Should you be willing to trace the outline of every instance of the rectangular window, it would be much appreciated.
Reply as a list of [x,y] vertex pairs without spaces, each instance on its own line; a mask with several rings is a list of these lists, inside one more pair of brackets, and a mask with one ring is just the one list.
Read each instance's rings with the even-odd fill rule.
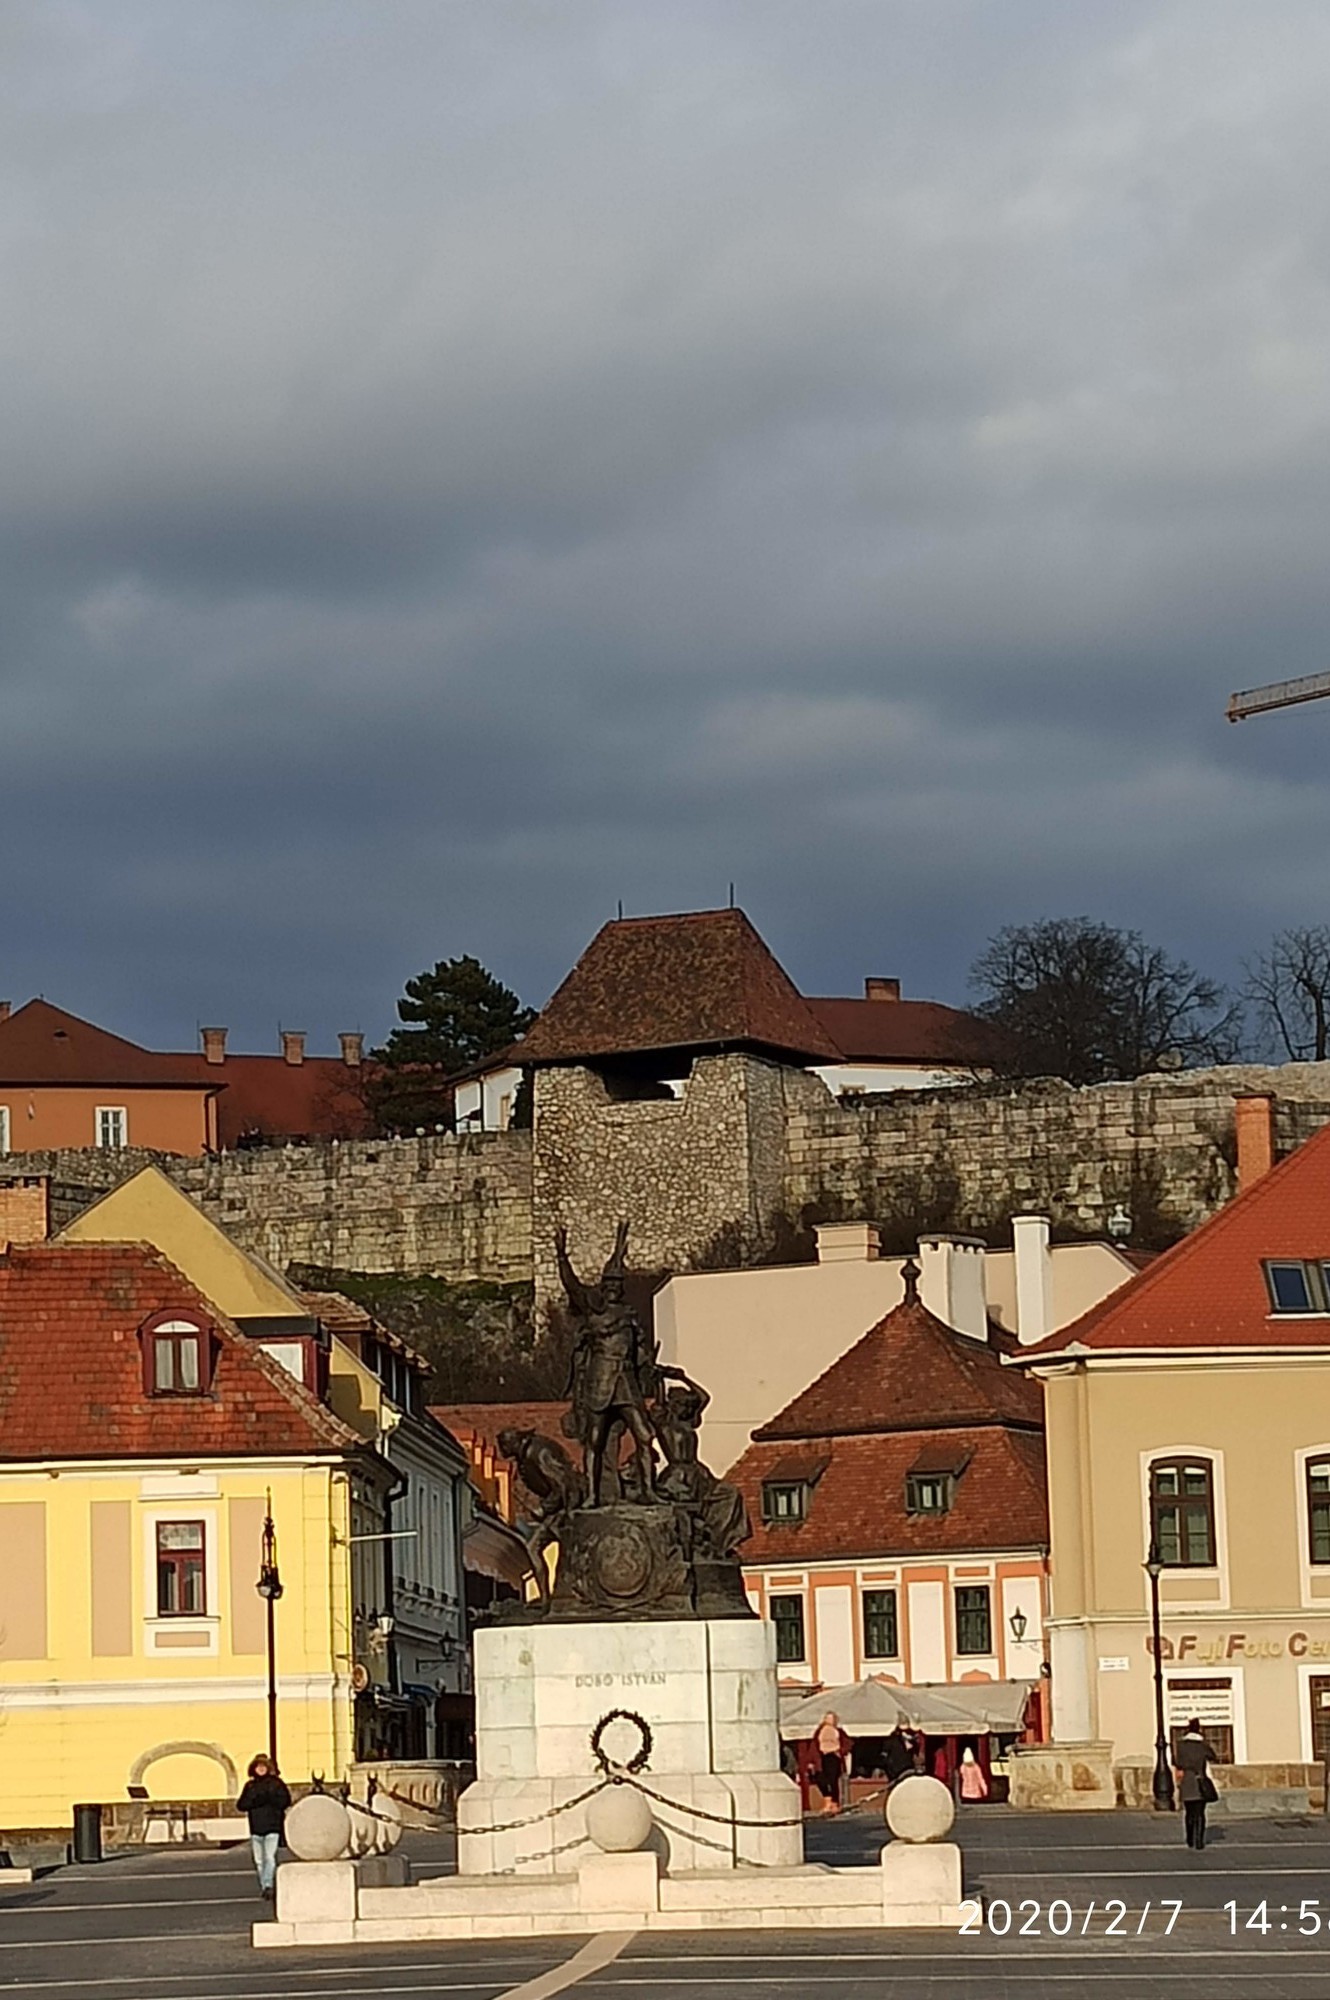
[[1313,1259],[1309,1260],[1267,1260],[1265,1264],[1266,1279],[1274,1313],[1325,1313],[1330,1307],[1330,1260]]
[[955,1589],[956,1649],[959,1655],[989,1655],[992,1651],[991,1616],[991,1594],[988,1585],[976,1586],[960,1586]]
[[1152,1538],[1162,1562],[1169,1567],[1212,1567],[1216,1561],[1215,1550],[1212,1473],[1209,1461],[1167,1460],[1154,1462],[1150,1469],[1150,1485]]
[[159,1617],[206,1615],[205,1527],[201,1521],[162,1521],[157,1524],[157,1613]]
[[945,1514],[951,1507],[954,1480],[951,1474],[910,1474],[906,1481],[906,1507],[909,1514]]
[[804,1611],[804,1600],[802,1595],[779,1595],[769,1599],[769,1615],[775,1628],[777,1661],[781,1663],[802,1663],[806,1657]]
[[158,1332],[152,1335],[152,1381],[154,1394],[199,1394],[202,1387],[200,1361],[201,1336],[197,1332],[175,1333]]
[[99,1107],[96,1112],[96,1143],[99,1148],[122,1149],[127,1143],[127,1113],[123,1107]]
[[762,1494],[763,1520],[768,1523],[803,1521],[807,1511],[807,1487],[805,1482],[768,1482],[763,1483]]
[[0,1154],[8,1154],[11,1148],[10,1111],[8,1105],[0,1105]]
[[865,1590],[862,1597],[863,1647],[865,1657],[872,1659],[890,1659],[898,1657],[897,1594],[894,1589]]
[[1308,1463],[1307,1474],[1310,1561],[1314,1564],[1330,1564],[1330,1458]]

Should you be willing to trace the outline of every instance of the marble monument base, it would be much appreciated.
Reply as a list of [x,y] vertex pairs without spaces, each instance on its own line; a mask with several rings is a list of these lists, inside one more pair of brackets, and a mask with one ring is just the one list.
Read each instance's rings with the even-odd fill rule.
[[[780,1771],[774,1633],[766,1621],[721,1618],[499,1626],[476,1632],[476,1782],[461,1795],[458,1808],[458,1870],[464,1876],[565,1874],[591,1853],[585,1803],[564,1809],[603,1776],[589,1741],[598,1723],[615,1709],[642,1718],[652,1740],[640,1781],[654,1793],[652,1847],[665,1873],[725,1871],[745,1865],[796,1867],[803,1859],[799,1788]],[[635,1721],[617,1720],[605,1726],[603,1748],[612,1761],[626,1765],[641,1750],[644,1736]]]

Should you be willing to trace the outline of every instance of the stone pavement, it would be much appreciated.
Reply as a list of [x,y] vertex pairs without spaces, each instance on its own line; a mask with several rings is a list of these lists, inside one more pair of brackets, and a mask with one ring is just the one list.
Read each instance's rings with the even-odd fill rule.
[[[1232,1824],[1199,1856],[1185,1850],[1180,1820],[1150,1815],[1019,1815],[986,1807],[962,1809],[957,1831],[967,1857],[967,1887],[979,1887],[989,1904],[989,1921],[979,1936],[832,1932],[775,1938],[752,1933],[627,1937],[586,1956],[572,1940],[255,1954],[246,1941],[258,1904],[246,1851],[128,1853],[95,1868],[61,1870],[28,1887],[0,1888],[0,1994],[11,2000],[349,2000],[431,1993],[500,2000],[537,1981],[524,2000],[565,1991],[605,2000],[701,2000],[710,1993],[741,2000],[1098,2000],[1141,2000],[1203,1992],[1220,2000],[1325,2000],[1330,1994],[1330,1828],[1325,1821]],[[809,1830],[809,1859],[873,1863],[884,1831],[870,1817],[857,1815]],[[413,1836],[413,1859],[426,1872],[450,1867],[450,1842]],[[1302,1902],[1319,1902],[1317,1935],[1297,1934]],[[1247,1929],[1250,1912],[1266,1903],[1268,1932]],[[993,1934],[1003,1906],[1014,1913],[1009,1931]],[[1232,1898],[1240,1906],[1236,1936],[1223,1905]],[[1169,1929],[1172,1901],[1183,1906]]]

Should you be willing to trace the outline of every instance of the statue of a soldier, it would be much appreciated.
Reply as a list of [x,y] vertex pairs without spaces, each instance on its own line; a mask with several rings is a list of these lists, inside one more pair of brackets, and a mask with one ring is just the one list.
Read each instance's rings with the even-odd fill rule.
[[596,1286],[581,1280],[568,1259],[566,1229],[559,1227],[555,1239],[558,1268],[571,1312],[580,1325],[570,1367],[571,1434],[582,1440],[588,1503],[595,1507],[605,1500],[605,1477],[624,1430],[634,1438],[633,1481],[644,1499],[655,1500],[656,1479],[654,1450],[657,1433],[647,1406],[656,1390],[653,1352],[643,1329],[625,1301],[625,1271],[628,1223],[619,1223],[614,1248]]

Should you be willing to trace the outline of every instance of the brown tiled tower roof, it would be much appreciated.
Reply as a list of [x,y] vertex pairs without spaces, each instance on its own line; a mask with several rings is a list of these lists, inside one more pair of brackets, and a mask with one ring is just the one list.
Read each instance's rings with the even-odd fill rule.
[[[755,1528],[741,1555],[745,1564],[902,1556],[1041,1547],[1048,1541],[1042,1395],[1031,1396],[1024,1378],[985,1346],[943,1324],[918,1299],[909,1297],[755,1435],[748,1449],[727,1476],[743,1493]],[[806,1480],[811,1492],[804,1520],[762,1520],[762,1490],[766,1481]],[[932,1471],[954,1474],[954,1498],[947,1512],[934,1515],[910,1511],[908,1476]]]
[[576,1063],[653,1051],[747,1047],[806,1062],[838,1062],[841,1054],[742,910],[726,909],[668,916],[622,919],[604,925],[520,1043],[520,1060],[534,1064]]
[[757,1440],[802,1439],[1000,1423],[1043,1429],[1042,1393],[1030,1394],[1033,1385],[984,1344],[945,1325],[916,1298],[906,1298],[753,1436]]

